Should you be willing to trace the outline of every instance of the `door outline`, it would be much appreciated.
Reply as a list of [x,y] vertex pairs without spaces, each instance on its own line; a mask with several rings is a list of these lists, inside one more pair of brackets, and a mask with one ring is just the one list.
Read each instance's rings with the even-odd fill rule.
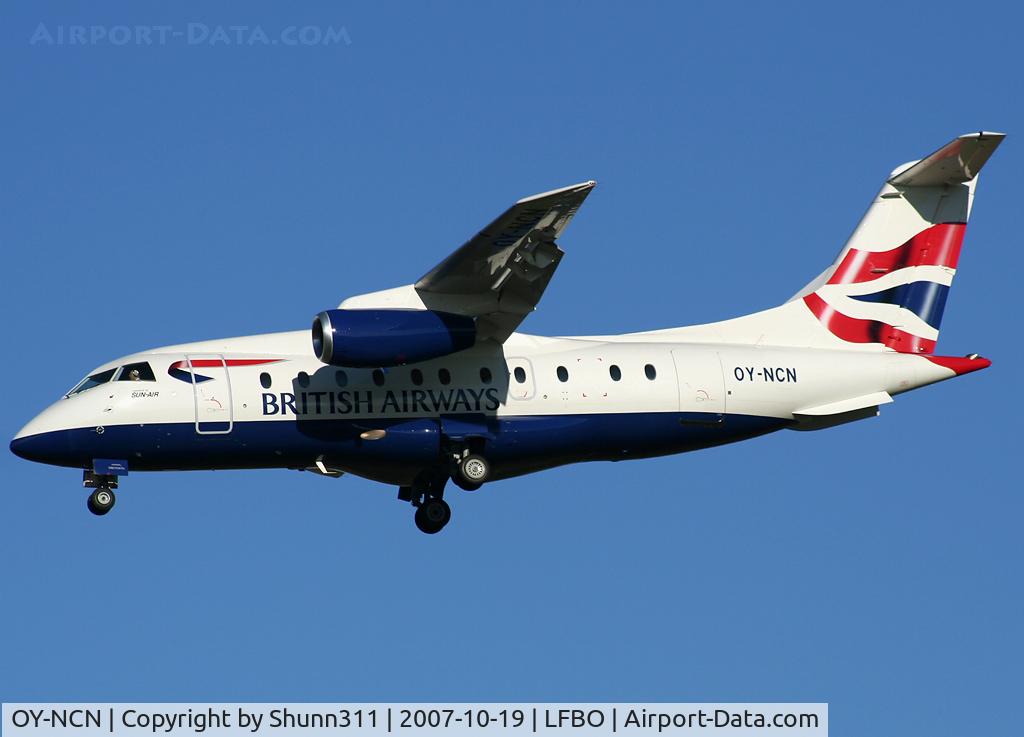
[[[197,434],[212,435],[230,433],[233,429],[233,395],[227,362],[223,354],[186,354],[185,358],[192,384],[195,427]],[[200,389],[197,381],[193,360],[200,361],[218,360],[220,364],[208,367],[222,372],[227,399],[227,429],[203,429],[201,425],[224,424],[224,419],[203,421],[200,419],[199,402]],[[222,377],[214,377],[214,382]]]
[[[704,351],[672,350],[673,363],[676,371],[678,389],[679,411],[683,413],[694,413],[711,414],[712,418],[702,421],[711,424],[717,424],[723,421],[727,413],[727,394],[724,371],[719,351]],[[707,401],[705,407],[700,406]]]

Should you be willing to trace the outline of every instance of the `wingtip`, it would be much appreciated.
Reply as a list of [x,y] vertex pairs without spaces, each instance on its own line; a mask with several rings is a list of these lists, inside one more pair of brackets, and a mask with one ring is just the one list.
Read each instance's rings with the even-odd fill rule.
[[515,204],[521,204],[542,198],[567,192],[575,192],[593,189],[597,184],[596,180],[588,180],[579,183],[532,195],[518,200]]

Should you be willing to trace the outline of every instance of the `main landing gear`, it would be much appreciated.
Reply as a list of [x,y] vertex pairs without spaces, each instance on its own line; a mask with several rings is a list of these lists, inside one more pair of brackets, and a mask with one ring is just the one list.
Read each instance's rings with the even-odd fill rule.
[[435,534],[445,527],[451,518],[451,508],[443,499],[444,487],[448,479],[440,474],[430,473],[425,473],[411,486],[400,487],[398,496],[400,500],[411,502],[415,509],[414,521],[418,529],[427,534]]
[[444,499],[444,489],[449,477],[458,486],[467,491],[475,491],[491,477],[491,465],[481,453],[474,453],[467,449],[461,449],[450,453],[450,465],[446,473],[442,468],[424,471],[412,486],[399,487],[398,499],[411,503],[415,509],[414,521],[418,529],[427,534],[436,534],[446,526],[451,518],[451,508]]
[[456,465],[452,473],[452,478],[455,484],[467,491],[476,491],[490,476],[490,464],[482,455],[469,453],[456,460]]
[[117,488],[118,483],[117,476],[101,474],[97,474],[90,470],[86,470],[83,475],[83,487],[94,489],[87,500],[87,508],[95,515],[101,516],[107,514],[113,507],[116,501],[116,497],[113,490]]
[[429,498],[420,505],[416,510],[414,517],[415,524],[419,530],[427,534],[434,534],[440,531],[451,520],[451,507],[441,498]]
[[410,502],[416,509],[415,522],[420,531],[429,534],[439,533],[452,518],[452,509],[444,500],[444,486],[450,478],[461,488],[467,491],[476,491],[490,476],[490,464],[481,452],[483,445],[482,439],[471,439],[467,441],[444,443],[441,452],[442,465],[424,471],[411,486],[398,486],[398,498],[403,502]]

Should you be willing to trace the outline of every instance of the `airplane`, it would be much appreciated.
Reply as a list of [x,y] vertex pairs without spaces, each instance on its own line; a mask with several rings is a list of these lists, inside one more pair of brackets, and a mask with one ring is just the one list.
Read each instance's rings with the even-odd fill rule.
[[89,511],[104,516],[114,506],[117,483],[131,471],[286,468],[332,477],[351,474],[398,487],[398,498],[414,507],[414,522],[423,533],[438,533],[452,517],[443,493],[448,481],[469,492],[492,482],[575,462],[628,460],[680,453],[731,443],[783,429],[819,430],[871,417],[903,392],[986,368],[992,362],[975,354],[948,357],[935,352],[944,305],[956,270],[979,172],[1005,135],[983,131],[958,137],[923,159],[900,166],[887,177],[856,229],[830,266],[787,301],[775,307],[722,322],[618,335],[543,337],[516,332],[520,324],[536,307],[564,254],[557,241],[595,186],[589,181],[521,199],[412,285],[354,296],[317,315],[310,330],[212,340],[146,350],[100,365],[24,427],[10,443],[12,452],[27,460],[82,469]]

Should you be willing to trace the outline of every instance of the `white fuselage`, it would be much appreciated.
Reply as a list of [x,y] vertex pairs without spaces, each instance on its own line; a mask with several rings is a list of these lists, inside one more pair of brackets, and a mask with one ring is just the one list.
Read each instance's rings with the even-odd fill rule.
[[[444,452],[446,444],[480,443],[494,461],[495,479],[579,460],[613,460],[678,452],[729,442],[788,426],[812,429],[846,420],[849,411],[878,406],[875,397],[894,394],[956,375],[924,357],[906,354],[678,341],[658,333],[590,338],[543,338],[516,333],[501,346],[487,343],[443,358],[383,370],[326,366],[313,356],[306,330],[172,346],[129,356],[98,367],[93,374],[143,362],[151,367],[154,380],[134,380],[126,375],[57,401],[20,431],[18,438],[63,436],[42,460],[87,468],[96,458],[121,459],[133,470],[257,467],[330,468],[393,483],[407,483]],[[842,404],[868,396],[866,407]],[[376,430],[383,437],[365,439]]]

